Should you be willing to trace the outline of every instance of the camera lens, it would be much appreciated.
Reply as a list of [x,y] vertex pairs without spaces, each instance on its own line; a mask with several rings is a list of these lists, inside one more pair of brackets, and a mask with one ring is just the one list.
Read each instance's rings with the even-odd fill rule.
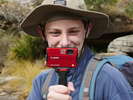
[[73,54],[73,50],[72,49],[68,49],[66,52],[66,54],[71,55]]

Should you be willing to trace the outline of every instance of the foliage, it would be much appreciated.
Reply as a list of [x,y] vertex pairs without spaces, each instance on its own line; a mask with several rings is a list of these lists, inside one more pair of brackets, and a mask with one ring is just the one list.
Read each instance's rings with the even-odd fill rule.
[[86,4],[87,4],[87,8],[91,10],[93,10],[103,12],[111,16],[124,16],[128,18],[131,18],[132,20],[133,16],[133,1],[131,0],[85,0]]
[[28,94],[32,87],[32,82],[36,75],[40,73],[42,71],[48,67],[46,67],[44,66],[43,61],[44,60],[37,60],[33,62],[28,61],[24,60],[6,59],[8,60],[4,63],[6,63],[6,67],[3,70],[2,75],[19,77],[20,78],[25,80],[23,81],[20,80],[19,83],[16,81],[11,82],[13,83],[7,84],[5,88],[10,87],[10,89],[15,91],[18,90],[19,92],[19,89],[23,89],[20,91],[22,91],[20,95],[20,99],[18,100],[26,100],[25,96],[26,98]]
[[4,0],[0,0],[0,4],[6,3],[8,1]]
[[87,2],[87,7],[90,9],[96,9],[94,10],[101,8],[103,6],[108,5],[112,5],[117,4],[115,3],[119,0],[85,0],[86,4]]
[[39,5],[44,1],[42,0],[33,0],[32,3],[33,7],[35,7]]
[[108,4],[114,4],[118,1],[116,0],[86,0],[86,3],[89,4],[95,5]]
[[125,10],[128,16],[132,17],[133,19],[133,2],[130,2]]
[[33,37],[25,34],[20,36],[22,37],[17,40],[16,41],[15,45],[11,48],[11,50],[14,54],[14,57],[18,59],[27,59],[32,60],[42,58],[44,57],[44,48],[45,44],[44,46],[42,39],[40,38]]

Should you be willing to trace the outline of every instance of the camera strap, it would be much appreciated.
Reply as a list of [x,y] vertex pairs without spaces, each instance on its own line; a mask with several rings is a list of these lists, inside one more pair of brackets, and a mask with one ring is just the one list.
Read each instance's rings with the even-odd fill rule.
[[48,74],[42,88],[42,95],[44,100],[47,100],[47,97],[49,85],[53,75],[55,71],[55,69],[51,69],[48,73]]

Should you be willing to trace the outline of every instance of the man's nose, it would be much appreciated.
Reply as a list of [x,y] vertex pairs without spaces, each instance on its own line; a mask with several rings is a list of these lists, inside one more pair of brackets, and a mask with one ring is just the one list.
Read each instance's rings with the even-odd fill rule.
[[69,41],[70,43],[69,38],[67,34],[63,34],[61,38],[61,39],[60,43],[61,47],[69,47],[69,43],[70,45]]

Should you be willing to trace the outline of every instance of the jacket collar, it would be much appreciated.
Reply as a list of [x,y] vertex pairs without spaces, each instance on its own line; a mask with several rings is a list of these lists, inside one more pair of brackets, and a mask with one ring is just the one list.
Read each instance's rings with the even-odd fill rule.
[[90,47],[85,46],[82,54],[78,62],[78,64],[76,68],[72,69],[70,69],[70,71],[68,73],[68,77],[72,75],[74,75],[72,74],[76,72],[77,75],[81,73],[82,71],[83,73],[85,69],[88,62],[91,58],[93,55],[93,54],[89,48]]

